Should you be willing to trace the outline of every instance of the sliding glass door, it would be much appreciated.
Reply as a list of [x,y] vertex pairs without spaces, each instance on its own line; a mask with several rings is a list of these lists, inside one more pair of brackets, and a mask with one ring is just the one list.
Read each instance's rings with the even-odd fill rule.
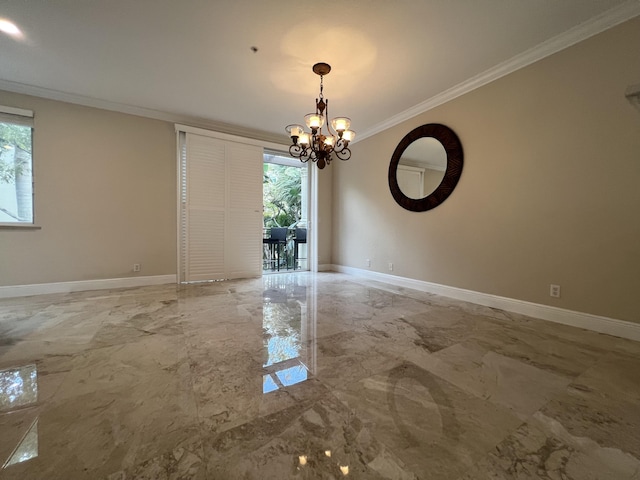
[[305,270],[309,270],[309,241],[311,237],[307,235],[309,228],[309,166],[283,153],[264,151],[263,176],[263,273],[269,273]]

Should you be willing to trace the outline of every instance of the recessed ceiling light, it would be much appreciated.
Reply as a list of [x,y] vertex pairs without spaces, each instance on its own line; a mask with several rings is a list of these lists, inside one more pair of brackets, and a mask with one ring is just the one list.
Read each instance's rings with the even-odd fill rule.
[[0,18],[0,31],[1,31],[13,37],[22,37],[22,33],[20,29],[12,22],[8,20]]

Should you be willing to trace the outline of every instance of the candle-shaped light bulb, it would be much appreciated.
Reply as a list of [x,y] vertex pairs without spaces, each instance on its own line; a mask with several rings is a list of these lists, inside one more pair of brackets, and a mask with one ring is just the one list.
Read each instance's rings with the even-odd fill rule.
[[324,123],[324,116],[320,114],[313,113],[311,114],[307,114],[305,117],[305,121],[307,126],[311,129],[317,129],[322,127]]
[[351,130],[345,130],[342,136],[343,140],[350,142],[351,141],[355,138],[355,132]]
[[328,135],[330,136],[326,136],[324,140],[324,144],[330,147],[333,147],[335,144],[335,137],[332,135]]
[[303,132],[304,131],[302,125],[293,124],[286,127],[285,126],[285,131],[286,131],[291,135],[289,136],[293,138],[296,137],[300,137],[300,136]]
[[333,128],[336,132],[344,132],[344,131],[349,129],[350,125],[350,119],[346,117],[335,117],[331,122],[331,124]]

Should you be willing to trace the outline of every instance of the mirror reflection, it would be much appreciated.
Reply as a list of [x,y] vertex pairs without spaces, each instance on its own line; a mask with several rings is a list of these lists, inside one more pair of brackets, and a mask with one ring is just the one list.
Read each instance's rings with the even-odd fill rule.
[[420,199],[432,193],[440,184],[445,174],[447,163],[447,155],[444,146],[436,139],[432,137],[424,137],[416,140],[405,149],[399,161],[397,169],[397,178],[399,187],[403,194],[412,199]]
[[417,212],[422,212],[430,210],[438,206],[448,198],[455,188],[460,178],[463,165],[463,151],[461,142],[455,132],[450,128],[441,124],[426,124],[415,128],[405,135],[395,148],[389,164],[388,177],[389,189],[396,203],[407,210]]

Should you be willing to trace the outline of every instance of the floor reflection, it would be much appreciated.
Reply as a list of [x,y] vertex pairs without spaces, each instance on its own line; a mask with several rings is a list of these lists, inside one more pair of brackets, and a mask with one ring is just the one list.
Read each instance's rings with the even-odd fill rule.
[[0,411],[13,410],[19,408],[28,406],[37,402],[37,366],[32,364],[0,371]]
[[313,358],[314,340],[311,334],[315,329],[309,327],[314,321],[315,315],[310,315],[310,311],[307,307],[310,290],[307,285],[307,276],[273,275],[263,277],[264,290],[263,297],[263,326],[266,360],[263,366],[265,373],[263,377],[263,394],[269,393],[279,389],[303,382],[308,379]]
[[16,448],[3,467],[5,468],[15,464],[24,462],[38,456],[38,418],[36,418],[26,434]]
[[[37,365],[30,364],[0,371],[0,412],[7,413],[35,406],[38,400],[38,382]],[[15,464],[24,462],[38,456],[38,419],[37,416],[2,466],[3,469]]]
[[328,449],[323,452],[314,452],[315,454],[308,454],[298,455],[298,464],[296,468],[297,471],[303,471],[308,468],[312,469],[306,473],[313,475],[317,473],[322,472],[329,474],[331,478],[335,479],[338,478],[338,474],[345,476],[349,475],[349,465],[345,463],[347,455],[343,454],[341,459],[331,458],[334,457],[332,450]]
[[0,347],[0,480],[101,479],[212,479],[235,480],[286,479],[451,479],[466,480],[538,477],[542,478],[639,480],[640,464],[640,344],[420,292],[398,289],[340,274],[286,273],[263,278],[183,286],[167,285],[0,300],[0,324],[10,336]]
[[307,380],[307,372],[306,368],[302,365],[292,367],[288,368],[276,372],[276,375],[281,382],[285,386],[289,386]]
[[300,328],[301,318],[301,310],[300,306],[295,300],[290,303],[278,304],[264,302],[263,311],[263,330],[265,334],[267,343],[266,347],[268,356],[267,362],[263,366],[268,366],[299,357],[301,348]]
[[263,375],[263,393],[265,394],[286,387],[300,383],[308,379],[308,372],[306,368],[303,364],[299,363],[300,364],[287,368],[283,368],[280,370]]

